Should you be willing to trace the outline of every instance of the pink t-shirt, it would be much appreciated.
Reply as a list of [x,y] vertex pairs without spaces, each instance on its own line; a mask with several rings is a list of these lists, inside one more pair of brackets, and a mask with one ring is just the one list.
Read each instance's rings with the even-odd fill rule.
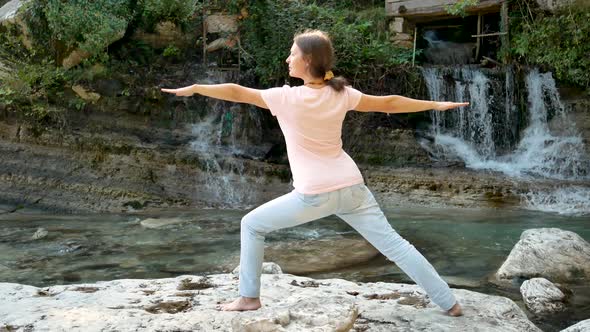
[[261,95],[272,114],[276,116],[286,141],[288,157],[293,177],[293,185],[298,192],[305,194],[316,194],[335,190],[364,182],[361,174],[356,164],[342,148],[342,125],[347,111],[354,109],[358,104],[362,95],[360,91],[348,86],[341,92],[336,92],[333,88],[326,86],[319,89],[315,89],[304,86],[293,87],[285,86],[264,90]]

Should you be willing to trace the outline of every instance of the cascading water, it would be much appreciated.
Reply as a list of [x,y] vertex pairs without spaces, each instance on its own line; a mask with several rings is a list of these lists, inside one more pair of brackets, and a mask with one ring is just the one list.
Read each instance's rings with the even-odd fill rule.
[[521,137],[517,144],[519,128],[519,115],[514,104],[514,77],[510,68],[506,71],[504,89],[500,93],[491,87],[491,82],[480,69],[462,68],[422,68],[431,99],[442,100],[470,101],[470,107],[448,112],[433,112],[431,133],[435,139],[433,146],[423,141],[423,146],[428,149],[435,158],[446,160],[460,159],[470,168],[498,171],[513,177],[533,182],[537,179],[554,179],[554,187],[551,191],[545,190],[534,191],[524,195],[523,200],[527,207],[538,210],[572,214],[590,214],[590,188],[578,184],[590,179],[588,162],[583,141],[561,102],[551,73],[540,73],[535,69],[530,71],[526,77],[528,107],[527,124],[520,133]]
[[[211,200],[221,207],[238,208],[248,208],[256,199],[249,188],[251,177],[245,177],[245,159],[256,159],[265,153],[270,147],[252,142],[252,135],[260,135],[262,123],[258,110],[254,109],[246,111],[238,105],[212,99],[208,101],[211,106],[201,121],[192,125],[192,134],[194,138],[191,144],[191,149],[199,154],[206,161],[204,166],[206,174],[205,187],[207,193],[211,194]],[[215,75],[210,83],[218,83],[228,80],[221,71]]]

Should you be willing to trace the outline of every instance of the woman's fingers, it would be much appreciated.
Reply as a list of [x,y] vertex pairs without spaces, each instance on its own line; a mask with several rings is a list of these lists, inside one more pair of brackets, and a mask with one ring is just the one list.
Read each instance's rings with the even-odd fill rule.
[[442,110],[440,111],[466,106],[470,105],[469,104],[469,102],[462,102],[458,103],[454,102],[439,102],[437,107],[436,110]]
[[189,96],[193,95],[193,92],[189,89],[186,88],[172,89],[161,88],[162,93],[163,92],[175,94],[177,96]]

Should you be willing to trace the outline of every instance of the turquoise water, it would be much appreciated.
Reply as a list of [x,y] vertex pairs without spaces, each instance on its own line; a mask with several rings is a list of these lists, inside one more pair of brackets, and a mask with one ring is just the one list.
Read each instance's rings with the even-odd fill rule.
[[[236,267],[239,250],[240,219],[247,211],[217,210],[176,211],[146,214],[63,216],[26,213],[0,214],[0,281],[42,286],[61,284],[82,283],[125,278],[157,278],[177,276],[183,274],[201,274],[227,272]],[[532,228],[555,227],[572,231],[590,242],[590,216],[566,216],[521,210],[419,209],[385,210],[393,227],[420,250],[452,286],[493,294],[508,296],[520,304],[518,285],[511,289],[500,289],[487,282],[487,278],[499,268],[524,230]],[[376,281],[410,282],[399,269],[382,257],[378,257],[368,262],[334,271],[311,274],[314,278],[342,278],[363,282]],[[273,233],[267,237],[267,242],[319,238],[335,236],[357,236],[356,232],[335,217],[309,223],[298,227]],[[558,330],[578,320],[590,318],[590,286],[578,285],[574,287],[574,310],[550,319],[532,318],[545,331]],[[148,218],[175,218],[176,222],[158,229],[145,228],[140,222]],[[48,231],[46,236],[36,240],[31,238],[40,227]]]

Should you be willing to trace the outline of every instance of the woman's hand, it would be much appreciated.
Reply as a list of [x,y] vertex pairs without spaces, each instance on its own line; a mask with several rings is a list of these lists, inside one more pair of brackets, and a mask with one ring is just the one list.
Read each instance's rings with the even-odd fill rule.
[[435,102],[434,105],[433,110],[442,111],[460,107],[467,106],[469,105],[469,102],[459,102],[461,103],[453,102]]
[[192,85],[190,86],[184,87],[176,89],[168,89],[162,88],[161,91],[163,92],[175,94],[177,96],[181,96],[186,97],[191,96],[194,94],[194,90]]

